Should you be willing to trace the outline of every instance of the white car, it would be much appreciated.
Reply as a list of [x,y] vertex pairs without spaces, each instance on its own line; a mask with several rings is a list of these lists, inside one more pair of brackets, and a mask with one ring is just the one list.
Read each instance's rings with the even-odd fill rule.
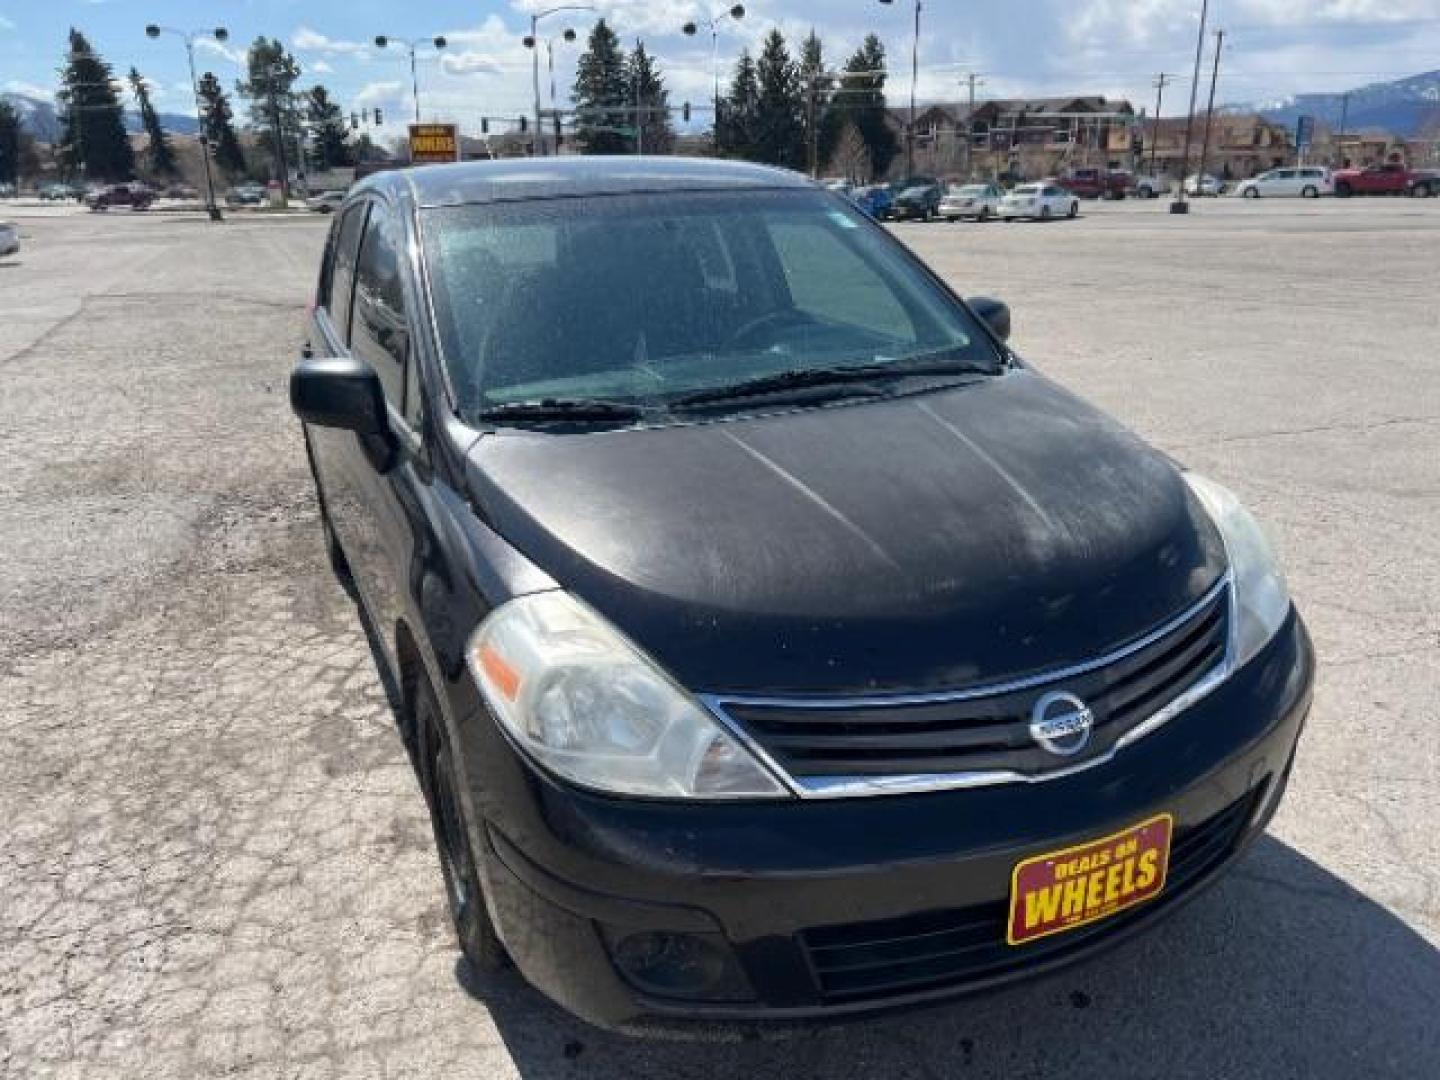
[[985,221],[997,216],[1003,196],[1001,189],[996,184],[970,184],[948,188],[939,205],[940,216],[951,222],[965,218],[972,218],[978,221]]
[[1246,198],[1271,197],[1298,197],[1317,198],[1323,195],[1334,195],[1333,176],[1328,168],[1308,166],[1289,168],[1273,169],[1241,183],[1237,189],[1237,194]]
[[18,226],[8,223],[0,222],[0,256],[18,253],[20,249],[20,243]]
[[1218,196],[1224,193],[1226,189],[1226,185],[1224,181],[1209,174],[1192,174],[1184,180],[1184,189],[1187,194],[1193,196]]
[[1002,198],[998,215],[1005,221],[1012,221],[1024,218],[1040,220],[1048,220],[1059,217],[1075,218],[1079,212],[1079,199],[1053,182],[1021,184]]
[[330,213],[339,209],[346,196],[346,192],[338,190],[332,190],[319,193],[305,200],[305,204],[308,209],[321,213]]

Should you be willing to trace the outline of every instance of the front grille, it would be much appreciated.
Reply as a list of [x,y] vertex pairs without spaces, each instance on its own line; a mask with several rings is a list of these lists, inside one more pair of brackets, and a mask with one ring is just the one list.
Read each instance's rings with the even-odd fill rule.
[[1111,933],[1180,896],[1232,853],[1243,829],[1265,785],[1205,821],[1179,831],[1174,838],[1166,884],[1162,895],[1114,917],[1017,947],[1006,944],[1007,900],[961,909],[928,912],[895,919],[808,929],[799,935],[823,1003],[832,1004],[924,992],[958,986],[1072,952],[1098,936]]
[[[1050,679],[1027,680],[1023,688],[929,696],[917,699],[836,704],[823,701],[722,701],[723,710],[793,778],[875,777],[1001,771],[1035,775],[1108,752],[1120,738],[1180,696],[1224,662],[1229,630],[1228,585],[1222,583],[1166,632],[1145,636],[1076,674]],[[1036,743],[1030,733],[1031,710],[1042,694],[1059,689],[1082,698],[1093,714],[1093,729],[1087,749],[1074,759],[1059,758]]]

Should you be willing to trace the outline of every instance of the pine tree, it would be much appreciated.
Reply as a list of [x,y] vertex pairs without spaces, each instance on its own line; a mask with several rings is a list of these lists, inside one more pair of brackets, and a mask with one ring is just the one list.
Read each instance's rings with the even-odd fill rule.
[[630,88],[625,55],[614,32],[601,18],[590,33],[586,52],[579,59],[572,97],[576,107],[576,139],[584,154],[622,154],[631,148],[631,140],[621,128],[626,112]]
[[123,111],[111,67],[95,54],[83,34],[72,28],[69,33],[67,62],[61,70],[62,87],[57,96],[65,115],[59,149],[60,160],[67,171],[81,170],[86,179],[112,181],[130,180],[134,174],[134,156],[124,124]]
[[248,79],[237,81],[236,91],[249,101],[249,115],[259,143],[271,158],[278,178],[280,161],[276,154],[275,134],[278,129],[282,134],[281,144],[286,165],[293,170],[300,164],[298,137],[301,127],[300,95],[295,93],[294,84],[302,72],[296,58],[287,52],[279,39],[268,39],[261,35],[251,45],[247,54]]
[[219,80],[212,72],[206,72],[199,81],[198,91],[202,104],[203,132],[214,162],[226,177],[231,180],[246,173],[247,164],[234,127],[232,108]]
[[638,40],[627,65],[628,98],[639,107],[634,121],[641,134],[643,153],[659,155],[668,154],[674,149],[675,135],[669,109],[668,91],[653,58],[646,52],[643,42]]
[[312,155],[319,168],[323,170],[354,164],[354,156],[349,141],[349,133],[341,108],[331,99],[324,85],[314,85],[306,96],[306,117],[309,124],[312,138]]
[[846,63],[845,70],[850,76],[842,80],[833,96],[831,111],[838,130],[848,123],[854,123],[864,142],[876,177],[884,176],[900,149],[895,133],[886,121],[885,76],[885,48],[878,38],[872,33]]
[[128,81],[135,98],[143,126],[148,138],[147,162],[150,173],[158,177],[177,175],[179,171],[175,153],[167,135],[161,125],[150,98],[149,86],[136,68],[132,66],[128,76]]
[[19,181],[22,133],[19,113],[9,102],[0,97],[0,184],[15,184]]
[[767,37],[756,67],[759,84],[759,109],[756,145],[756,157],[763,162],[795,169],[804,169],[806,158],[804,117],[805,105],[798,66],[791,58],[782,33],[774,28]]
[[760,90],[756,64],[746,48],[737,62],[730,89],[723,102],[717,125],[717,150],[722,155],[749,159],[756,157],[759,124]]
[[843,126],[839,116],[829,107],[835,84],[834,76],[826,70],[822,42],[813,29],[802,46],[799,68],[802,91],[806,97],[806,110],[804,121],[807,159],[813,147],[817,165],[831,159]]

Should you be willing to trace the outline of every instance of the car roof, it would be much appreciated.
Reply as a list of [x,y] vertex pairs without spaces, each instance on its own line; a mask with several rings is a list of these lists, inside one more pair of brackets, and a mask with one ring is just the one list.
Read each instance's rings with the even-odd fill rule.
[[597,156],[511,159],[413,167],[376,173],[356,185],[354,192],[408,188],[418,206],[430,207],[567,197],[682,191],[741,190],[812,187],[810,179],[792,171],[740,162],[693,158]]

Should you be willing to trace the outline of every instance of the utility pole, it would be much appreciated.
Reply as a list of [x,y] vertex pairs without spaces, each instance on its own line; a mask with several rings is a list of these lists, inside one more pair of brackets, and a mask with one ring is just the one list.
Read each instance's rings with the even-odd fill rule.
[[977,73],[972,72],[967,75],[965,80],[968,84],[968,109],[965,124],[965,142],[964,165],[965,178],[967,182],[973,180],[972,170],[973,130],[977,83],[982,81]]
[[1202,139],[1202,149],[1199,166],[1197,171],[1203,182],[1207,160],[1218,73],[1225,34],[1225,29],[1217,29],[1215,33],[1216,41],[1215,50],[1204,131]]
[[283,202],[288,203],[290,196],[288,166],[284,144],[284,136],[276,85],[276,76],[284,72],[284,67],[277,65],[266,69],[268,80],[277,161]]
[[1152,124],[1150,176],[1156,177],[1156,159],[1158,148],[1158,142],[1160,119],[1164,88],[1172,76],[1162,72],[1157,75],[1154,84],[1157,90],[1156,109]]
[[[1188,213],[1189,207],[1186,200],[1185,181],[1189,166],[1189,159],[1188,155],[1191,141],[1198,88],[1208,14],[1208,0],[1203,0],[1197,36],[1197,46],[1191,84],[1190,100],[1187,119],[1184,143],[1182,150],[1180,187],[1177,197],[1170,205],[1170,212],[1177,214]],[[1202,182],[1197,177],[1197,192],[1202,186]]]
[[1339,130],[1336,142],[1336,160],[1331,163],[1337,167],[1343,166],[1345,161],[1343,148],[1348,116],[1349,92],[1342,94],[1342,106]]

